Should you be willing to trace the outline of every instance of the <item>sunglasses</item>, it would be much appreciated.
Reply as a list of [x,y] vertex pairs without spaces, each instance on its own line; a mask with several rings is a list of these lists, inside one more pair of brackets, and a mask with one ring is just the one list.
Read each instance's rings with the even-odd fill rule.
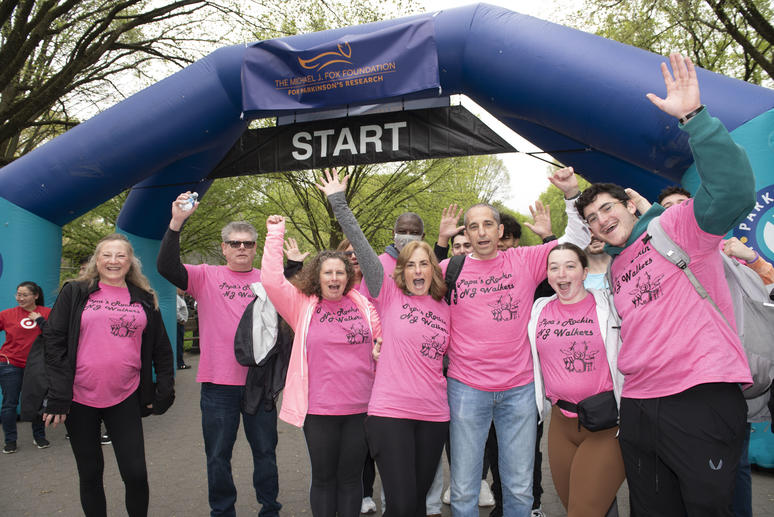
[[356,253],[353,251],[344,251],[343,254],[348,257],[350,257],[354,255]]
[[255,247],[256,243],[255,241],[239,241],[229,240],[224,242],[232,248],[237,249],[241,247],[239,246],[244,246],[245,249],[251,249]]

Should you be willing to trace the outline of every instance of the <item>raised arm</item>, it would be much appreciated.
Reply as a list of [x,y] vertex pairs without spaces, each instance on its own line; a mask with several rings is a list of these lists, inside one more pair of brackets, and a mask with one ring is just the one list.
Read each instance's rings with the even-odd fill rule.
[[558,239],[560,243],[568,242],[576,245],[583,249],[587,247],[590,241],[590,232],[585,222],[579,215],[575,206],[575,200],[580,194],[577,177],[572,166],[555,170],[549,178],[549,181],[563,192],[565,203],[565,210],[567,217],[567,223],[564,234]]
[[354,248],[360,268],[371,296],[375,298],[380,294],[384,276],[384,269],[375,252],[366,238],[348,205],[345,195],[346,187],[349,176],[345,176],[342,180],[339,180],[337,170],[324,170],[317,186],[326,195],[334,213],[344,233]]
[[283,217],[278,215],[272,215],[267,218],[267,231],[261,265],[261,282],[271,301],[281,316],[293,326],[296,324],[298,312],[303,304],[304,295],[285,278],[283,263],[283,249],[285,229],[285,221]]
[[710,116],[701,104],[699,87],[696,72],[692,61],[674,52],[670,56],[671,74],[665,62],[660,65],[668,96],[663,99],[652,93],[647,93],[647,98],[662,111],[679,119],[681,128],[689,134],[689,142],[701,183],[694,197],[694,214],[699,227],[706,232],[716,235],[724,235],[755,206],[755,181],[753,172],[745,151],[732,140],[727,130],[719,120]]
[[184,223],[198,207],[198,201],[194,203],[192,208],[188,210],[184,209],[187,205],[191,191],[179,194],[171,206],[172,217],[167,230],[162,240],[157,259],[157,270],[163,277],[182,290],[188,290],[188,274],[180,259],[180,232]]

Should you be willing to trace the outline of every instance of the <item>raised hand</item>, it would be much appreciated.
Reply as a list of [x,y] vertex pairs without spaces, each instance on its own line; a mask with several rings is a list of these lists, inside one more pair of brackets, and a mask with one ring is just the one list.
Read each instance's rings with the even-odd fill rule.
[[267,226],[272,225],[274,225],[282,223],[285,221],[284,217],[280,215],[270,215],[267,219]]
[[554,171],[548,178],[550,182],[562,191],[567,199],[571,198],[578,194],[579,192],[578,182],[573,167],[565,167]]
[[298,246],[297,241],[293,238],[289,237],[285,239],[284,246],[284,251],[286,256],[288,260],[298,262],[303,262],[310,253],[308,252],[301,252]]
[[529,209],[534,221],[532,224],[528,222],[524,222],[525,226],[542,238],[545,238],[552,234],[552,231],[550,215],[550,205],[543,205],[541,201],[537,200],[534,206],[530,206]]
[[456,203],[449,205],[449,207],[443,210],[439,226],[439,241],[446,238],[446,242],[459,232],[460,230],[464,229],[464,226],[458,226],[459,219],[463,213],[463,211]]
[[642,214],[646,213],[651,207],[651,203],[645,198],[635,190],[631,188],[626,188],[625,191],[629,198],[634,204],[638,211]]
[[184,222],[188,218],[195,212],[199,205],[198,201],[195,202],[193,208],[190,210],[183,210],[182,208],[188,201],[191,191],[187,191],[182,193],[173,201],[171,209],[172,217],[169,227],[173,230],[178,231],[181,229]]
[[339,180],[337,169],[334,168],[330,169],[322,169],[323,174],[320,178],[320,183],[315,184],[326,196],[326,197],[339,192],[345,192],[350,175],[346,175],[343,179]]
[[663,111],[679,119],[695,110],[701,106],[700,93],[696,72],[693,64],[690,58],[684,57],[679,53],[672,53],[669,57],[672,74],[665,63],[661,63],[661,69],[668,95],[663,99],[652,93],[645,94],[647,98],[656,106]]

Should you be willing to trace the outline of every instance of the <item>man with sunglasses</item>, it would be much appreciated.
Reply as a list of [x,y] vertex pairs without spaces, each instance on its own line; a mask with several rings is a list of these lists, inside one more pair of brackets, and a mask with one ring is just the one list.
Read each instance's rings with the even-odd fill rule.
[[261,280],[261,271],[252,267],[256,252],[257,231],[251,224],[243,221],[231,222],[222,229],[221,250],[227,265],[183,265],[180,260],[180,233],[184,223],[198,207],[198,201],[190,209],[190,191],[179,195],[172,205],[172,219],[162,241],[157,261],[158,272],[177,287],[189,293],[197,300],[200,331],[200,360],[197,373],[197,382],[201,383],[202,426],[207,462],[209,501],[212,516],[235,516],[236,491],[231,470],[231,457],[239,426],[241,416],[254,461],[253,483],[258,501],[262,506],[260,516],[278,516],[281,506],[276,500],[279,492],[275,449],[277,444],[276,409],[273,403],[261,405],[255,414],[249,414],[241,408],[248,368],[237,363],[234,352],[234,336],[242,314],[253,297],[250,284]]
[[744,150],[734,143],[721,121],[711,117],[700,101],[698,81],[692,62],[679,54],[670,55],[671,71],[661,63],[667,94],[664,100],[651,93],[646,96],[657,107],[680,121],[680,128],[687,133],[701,184],[694,198],[666,209],[657,203],[638,218],[634,203],[622,188],[612,184],[592,184],[576,201],[577,210],[586,220],[593,235],[606,243],[605,249],[612,257],[611,288],[621,320],[622,345],[618,357],[618,369],[626,376],[620,404],[620,441],[630,493],[632,515],[688,516],[730,516],[733,487],[744,436],[746,407],[740,386],[752,381],[748,364],[737,334],[707,300],[699,297],[685,273],[659,254],[652,245],[646,226],[657,216],[667,235],[689,254],[691,269],[732,326],[734,314],[718,248],[721,238],[755,207],[754,174]]

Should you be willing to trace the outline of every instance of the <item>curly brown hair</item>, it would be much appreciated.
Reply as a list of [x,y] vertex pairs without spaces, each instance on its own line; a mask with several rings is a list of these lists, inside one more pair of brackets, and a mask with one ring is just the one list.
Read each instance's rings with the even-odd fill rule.
[[393,274],[393,278],[397,286],[406,294],[411,294],[406,285],[404,272],[406,265],[414,251],[420,248],[426,253],[433,269],[433,273],[428,293],[434,300],[439,301],[443,298],[446,293],[447,289],[442,272],[435,255],[433,251],[427,243],[423,241],[412,241],[404,246],[397,259],[397,263]]
[[336,259],[342,261],[345,267],[345,271],[347,275],[347,282],[343,294],[345,295],[350,291],[353,286],[355,281],[354,274],[354,269],[350,261],[344,253],[339,251],[325,250],[319,253],[310,261],[305,266],[299,275],[300,279],[296,287],[303,293],[310,296],[317,296],[318,300],[322,300],[322,291],[320,281],[320,271],[323,263],[329,259]]

